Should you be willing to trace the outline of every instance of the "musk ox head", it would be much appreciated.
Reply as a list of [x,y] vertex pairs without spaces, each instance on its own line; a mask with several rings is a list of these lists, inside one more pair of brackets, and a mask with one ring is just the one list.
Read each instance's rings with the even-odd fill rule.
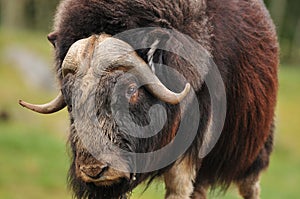
[[[126,156],[127,152],[138,153],[146,153],[154,151],[168,144],[175,135],[180,119],[180,110],[177,105],[189,94],[190,84],[186,84],[181,93],[172,92],[162,84],[143,59],[139,57],[131,46],[125,42],[104,34],[96,35],[78,41],[71,46],[62,64],[62,74],[63,78],[61,92],[56,99],[46,105],[35,105],[20,101],[21,105],[40,113],[51,113],[62,109],[67,105],[71,121],[71,132],[69,140],[72,152],[72,163],[70,171],[70,177],[71,185],[79,198],[83,197],[94,198],[113,198],[127,192],[133,186],[143,180],[142,174],[135,174],[135,161],[133,156]],[[154,160],[146,160],[145,167],[152,165]],[[164,112],[152,107],[164,107]],[[156,164],[161,160],[157,159]]]

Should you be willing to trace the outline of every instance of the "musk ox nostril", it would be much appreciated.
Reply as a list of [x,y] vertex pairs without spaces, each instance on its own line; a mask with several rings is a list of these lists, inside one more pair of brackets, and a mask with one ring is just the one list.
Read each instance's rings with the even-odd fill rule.
[[108,166],[109,165],[104,164],[102,165],[97,165],[85,166],[81,166],[80,169],[81,172],[88,177],[94,179],[99,179],[105,172],[106,170],[107,172]]

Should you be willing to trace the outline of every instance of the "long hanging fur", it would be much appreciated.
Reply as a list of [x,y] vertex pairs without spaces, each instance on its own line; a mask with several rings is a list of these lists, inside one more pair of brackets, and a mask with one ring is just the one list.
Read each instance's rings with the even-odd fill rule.
[[[94,34],[105,33],[113,35],[129,29],[143,27],[160,27],[176,30],[188,35],[199,43],[210,52],[221,74],[226,87],[227,101],[227,114],[224,128],[217,144],[211,152],[202,160],[197,161],[198,173],[195,184],[206,182],[213,187],[220,185],[225,189],[233,182],[244,178],[267,168],[273,144],[274,114],[278,84],[277,76],[278,58],[278,46],[275,28],[262,1],[252,0],[188,0],[179,0],[175,1],[163,0],[64,0],[60,5],[56,15],[53,36],[55,45],[57,77],[62,81],[61,71],[61,64],[70,46],[76,41]],[[173,67],[180,72],[197,88],[196,93],[200,102],[201,122],[195,142],[186,153],[194,162],[199,151],[204,131],[208,122],[210,106],[209,93],[205,84],[197,86],[199,79],[189,72],[194,70],[186,61],[166,52],[158,51],[150,59]],[[97,187],[84,185],[74,177],[74,164],[70,171],[70,182],[74,189],[76,198],[95,198],[102,193]],[[109,191],[112,196],[123,194],[131,190],[139,183],[150,177],[152,179],[162,174],[167,168],[148,174],[139,174],[136,182],[127,186],[127,190],[117,188]],[[147,62],[147,50],[138,53]],[[155,68],[157,74],[160,70]]]

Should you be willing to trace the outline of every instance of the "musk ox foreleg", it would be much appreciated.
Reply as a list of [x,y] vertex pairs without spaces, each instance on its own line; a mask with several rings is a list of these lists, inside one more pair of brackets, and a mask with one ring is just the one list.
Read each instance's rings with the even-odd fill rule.
[[245,179],[240,181],[237,183],[240,194],[244,199],[260,199],[260,190],[259,175],[251,175]]
[[170,170],[164,174],[164,178],[166,187],[166,194],[165,198],[168,199],[190,199],[194,189],[193,184],[194,181],[196,176],[196,169],[195,165],[191,159],[187,157],[184,157],[180,159],[176,161],[176,162]]

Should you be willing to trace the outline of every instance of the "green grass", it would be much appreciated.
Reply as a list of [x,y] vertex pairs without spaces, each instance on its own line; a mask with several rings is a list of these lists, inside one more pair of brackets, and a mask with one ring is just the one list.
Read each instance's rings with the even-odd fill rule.
[[53,193],[57,194],[59,197],[64,198],[68,195],[65,191],[66,186],[65,182],[66,178],[64,174],[67,170],[68,159],[66,157],[66,152],[63,140],[60,140],[52,135],[50,131],[37,127],[15,122],[10,122],[7,124],[0,123],[0,158],[0,169],[1,173],[0,178],[0,198],[53,198]]
[[[20,98],[37,102],[45,102],[55,96],[55,93],[49,93],[39,89],[38,90],[29,88],[24,81],[21,74],[11,66],[11,62],[3,57],[3,50],[10,45],[19,45],[27,48],[35,52],[42,57],[51,60],[51,47],[47,42],[45,38],[45,34],[26,32],[19,32],[15,34],[11,34],[11,32],[0,30],[0,111],[4,110],[10,114],[10,122],[0,122],[0,199],[47,199],[53,198],[60,199],[71,198],[71,194],[67,188],[67,174],[69,162],[69,158],[67,152],[66,142],[68,133],[68,117],[66,111],[52,115],[44,116],[30,112],[20,107],[17,103]],[[262,181],[262,199],[280,199],[284,198],[293,199],[298,199],[300,194],[299,186],[300,182],[300,139],[299,135],[300,129],[299,122],[300,108],[299,104],[300,100],[300,68],[282,66],[280,70],[280,85],[279,100],[277,110],[277,120],[276,145],[269,170],[263,174]],[[163,198],[164,190],[162,183],[157,182],[142,195],[144,187],[140,187],[135,190],[132,199],[144,199]],[[239,198],[235,188],[231,188],[225,196],[212,195],[208,198],[215,199],[220,198],[231,199],[235,199]]]

